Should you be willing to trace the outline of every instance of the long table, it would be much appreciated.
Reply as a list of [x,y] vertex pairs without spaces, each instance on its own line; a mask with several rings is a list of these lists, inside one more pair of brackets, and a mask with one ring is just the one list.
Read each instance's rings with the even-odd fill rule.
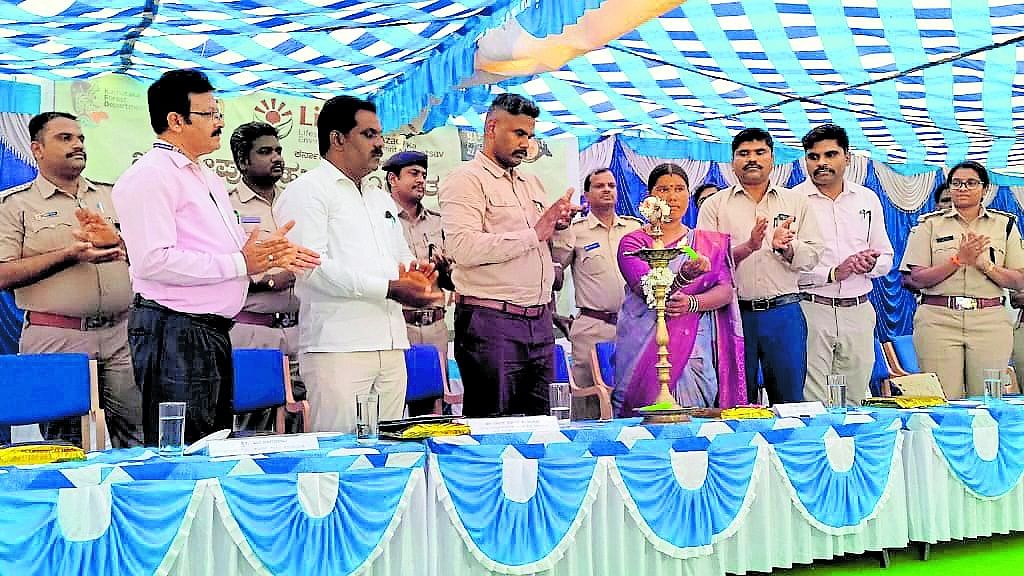
[[768,571],[846,554],[905,547],[911,540],[930,543],[1024,529],[1024,405],[998,404],[985,409],[945,408],[917,411],[881,410],[798,419],[706,421],[656,427],[626,420],[531,434],[498,434],[437,439],[424,444],[383,442],[367,447],[348,437],[322,437],[320,450],[228,458],[201,456],[162,458],[146,448],[95,453],[86,462],[23,468],[0,468],[0,574],[177,574],[181,575],[286,574],[454,575],[471,574],[597,574],[708,575]]

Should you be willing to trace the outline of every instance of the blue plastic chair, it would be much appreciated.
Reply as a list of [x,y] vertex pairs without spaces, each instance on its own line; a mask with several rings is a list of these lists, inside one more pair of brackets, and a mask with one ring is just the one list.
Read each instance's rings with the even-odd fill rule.
[[897,376],[920,373],[921,371],[911,335],[894,336],[891,341],[883,344],[883,349],[888,348],[886,356],[893,374]]
[[600,417],[604,420],[611,419],[612,415],[610,395],[610,388],[598,384],[595,379],[595,386],[581,387],[577,386],[573,378],[566,352],[560,344],[554,344],[554,383],[569,383],[573,398],[583,398],[597,395],[600,405]]
[[[82,433],[83,447],[94,448],[105,443],[105,421],[103,412],[99,406],[97,364],[85,354],[69,353],[53,354],[34,354],[0,355],[0,394],[5,399],[0,404],[0,425],[5,427],[38,423],[78,416],[82,416]],[[92,435],[90,430],[94,421],[96,444],[91,442]]]
[[596,342],[591,358],[591,364],[595,383],[599,383],[610,389],[615,387],[615,341]]
[[888,381],[891,377],[891,373],[888,365],[886,361],[885,354],[881,343],[876,337],[874,340],[874,363],[869,386],[871,395],[877,397],[888,396]]
[[292,393],[288,360],[281,350],[274,349],[234,349],[233,354],[234,380],[234,413],[249,412],[271,408],[275,408],[275,432],[280,434],[285,432],[285,412],[303,413],[303,427],[306,432],[311,431],[308,401],[296,401]]
[[430,399],[440,399],[444,394],[444,379],[439,351],[433,346],[422,344],[415,344],[405,350],[405,356],[407,375],[407,384],[406,403]]

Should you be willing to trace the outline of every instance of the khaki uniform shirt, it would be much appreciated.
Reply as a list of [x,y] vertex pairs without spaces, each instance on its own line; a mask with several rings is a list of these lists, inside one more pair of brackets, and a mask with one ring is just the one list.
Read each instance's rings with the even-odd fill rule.
[[[987,236],[991,239],[989,249],[982,250],[978,263],[992,261],[997,265],[1012,269],[1024,269],[1024,247],[1013,214],[982,208],[979,217],[968,224],[954,208],[924,214],[908,236],[907,246],[900,269],[908,273],[912,267],[931,267],[947,261],[958,252],[962,237],[968,231]],[[934,286],[921,289],[922,295],[965,296],[979,298],[991,298],[1004,296],[1004,291],[975,266],[967,265],[959,268],[949,277]]]
[[[76,241],[71,232],[81,227],[74,213],[80,206],[102,214],[112,223],[118,223],[114,210],[110,186],[92,183],[80,177],[77,190],[70,193],[61,190],[40,175],[31,184],[16,189],[0,200],[0,262],[9,262],[62,249]],[[97,264],[78,263],[32,284],[14,290],[17,307],[27,310],[78,317],[124,313],[130,305],[132,294],[127,262],[121,260]]]
[[[270,235],[278,228],[273,217],[271,204],[254,192],[244,182],[240,183],[229,192],[229,199],[241,225],[248,235],[253,229],[259,229],[261,238]],[[299,309],[299,300],[294,296],[293,289],[282,291],[267,291],[257,292],[249,291],[242,310],[247,312],[267,314],[278,313],[297,313]],[[281,269],[272,269],[253,278],[258,280],[268,274],[280,273]]]
[[[444,247],[441,216],[438,212],[432,211],[419,204],[418,213],[412,216],[400,208],[398,216],[403,228],[403,233],[410,250],[417,260],[429,260],[431,256],[440,254]],[[433,289],[438,290],[437,281]]]
[[[798,280],[800,272],[810,272],[817,264],[823,250],[818,225],[813,214],[808,208],[807,196],[783,187],[770,187],[758,204],[737,184],[714,195],[702,205],[698,217],[697,228],[729,234],[734,247],[747,241],[758,216],[767,217],[768,225],[762,246],[735,266],[734,277],[739,300],[757,300],[799,292]],[[794,253],[791,263],[772,250],[771,243],[775,229],[788,218],[795,218],[789,229],[797,233],[792,242]]]
[[619,270],[617,259],[618,246],[623,236],[642,227],[642,221],[626,216],[616,216],[612,227],[608,228],[593,213],[575,221],[567,231],[556,234],[553,249],[554,260],[564,267],[571,267],[577,307],[615,313],[619,311],[624,295],[625,282]]
[[445,250],[454,261],[453,280],[457,292],[462,295],[504,301],[523,307],[550,303],[554,270],[549,243],[539,241],[533,227],[546,207],[546,194],[538,178],[515,169],[506,170],[481,152],[451,172],[443,181],[439,191],[440,208],[445,234]]

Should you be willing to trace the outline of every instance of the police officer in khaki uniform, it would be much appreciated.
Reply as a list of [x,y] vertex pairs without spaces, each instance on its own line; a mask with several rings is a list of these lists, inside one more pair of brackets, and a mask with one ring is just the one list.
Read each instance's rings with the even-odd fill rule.
[[976,162],[968,161],[957,165],[950,172],[948,180],[953,202],[952,209],[925,214],[911,232],[901,268],[921,290],[922,300],[914,319],[914,343],[922,371],[937,373],[947,398],[983,394],[983,378],[985,369],[1005,369],[1010,358],[1013,342],[1013,328],[1003,305],[1004,288],[1018,288],[1024,280],[1024,247],[1013,215],[984,208],[981,201],[990,182],[986,169]]
[[[385,161],[382,168],[386,173],[387,186],[398,209],[397,216],[402,225],[405,238],[410,250],[417,260],[429,260],[439,264],[438,269],[442,272],[447,270],[443,253],[443,238],[440,213],[428,209],[422,205],[428,168],[428,158],[422,151],[407,150],[395,154]],[[442,373],[447,375],[448,331],[445,321],[445,306],[440,305],[424,308],[404,307],[403,312],[410,344],[428,344],[434,346],[440,354]],[[426,400],[424,405],[409,404],[410,416],[440,411],[440,405]]]
[[[13,289],[17,305],[26,311],[19,349],[23,353],[85,353],[98,361],[101,405],[105,410],[111,442],[115,448],[141,445],[141,393],[134,380],[127,335],[127,314],[132,295],[125,252],[117,233],[110,186],[91,183],[80,176],[86,165],[85,138],[74,115],[51,111],[32,117],[29,126],[32,151],[40,173],[31,184],[14,189],[0,202],[0,289]],[[79,418],[71,418],[42,425],[43,436],[61,438],[76,443],[82,442]]]
[[[569,336],[572,345],[573,375],[575,383],[581,387],[592,386],[594,382],[591,370],[591,354],[597,341],[615,341],[617,315],[623,299],[625,283],[620,273],[616,258],[619,242],[624,235],[641,227],[643,222],[632,217],[616,215],[617,188],[614,176],[608,168],[600,168],[585,176],[583,187],[590,211],[587,216],[574,221],[567,231],[556,233],[553,244],[553,258],[563,267],[571,267],[576,304],[579,309],[579,317],[573,321]],[[574,419],[590,419],[599,417],[599,406],[596,396],[574,399]]]
[[[235,324],[230,333],[232,348],[278,349],[288,355],[293,392],[300,399],[305,398],[305,388],[299,376],[297,359],[299,302],[292,290],[295,280],[294,273],[281,269],[272,269],[251,278],[247,297],[241,312],[234,318]],[[271,125],[260,122],[250,122],[240,126],[233,132],[230,142],[232,155],[243,180],[229,193],[230,201],[246,233],[258,228],[262,235],[269,235],[278,229],[272,214],[272,206],[278,192],[277,183],[283,175],[285,166],[277,130]],[[264,430],[272,427],[271,410],[257,416],[240,418],[240,428]]]

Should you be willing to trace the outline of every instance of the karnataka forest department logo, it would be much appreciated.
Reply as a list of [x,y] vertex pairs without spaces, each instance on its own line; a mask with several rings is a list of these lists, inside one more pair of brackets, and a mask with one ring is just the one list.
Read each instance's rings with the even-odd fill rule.
[[253,117],[255,121],[265,122],[275,127],[278,132],[279,138],[283,140],[290,134],[293,124],[293,119],[292,112],[288,110],[284,101],[278,101],[275,97],[268,100],[264,99],[253,108]]

